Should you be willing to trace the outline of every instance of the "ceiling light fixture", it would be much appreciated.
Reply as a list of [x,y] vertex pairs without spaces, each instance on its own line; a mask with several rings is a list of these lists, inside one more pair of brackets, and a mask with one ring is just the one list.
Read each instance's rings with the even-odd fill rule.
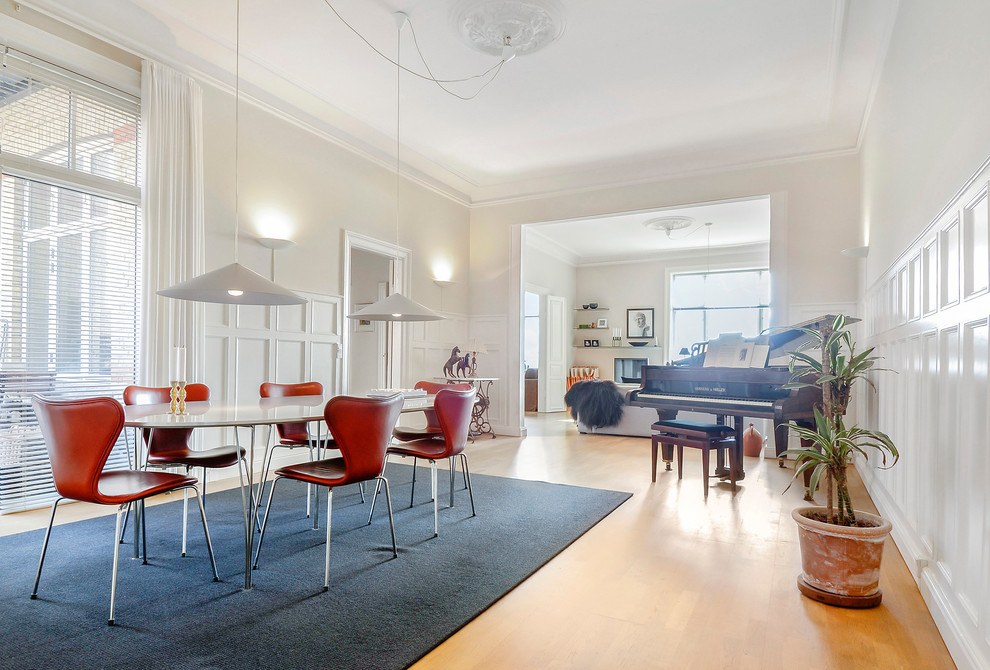
[[238,193],[239,97],[239,40],[240,2],[237,0],[235,7],[235,76],[234,175],[235,201],[234,218],[234,263],[158,291],[158,295],[183,300],[228,304],[274,305],[305,304],[308,300],[280,286],[238,263],[239,218],[238,213]]
[[[424,321],[441,320],[445,318],[426,307],[396,292],[354,313],[347,315],[347,319],[354,319],[376,321]],[[396,263],[398,263],[399,235],[399,227],[400,147],[400,85],[402,68],[397,61],[396,104],[396,168],[395,197],[395,237]],[[402,28],[408,22],[408,18],[403,12],[396,12],[397,32],[397,44],[396,53],[400,53]]]
[[672,231],[684,229],[689,227],[694,224],[696,220],[692,217],[686,216],[667,216],[665,217],[658,217],[644,221],[642,225],[647,228],[655,230],[661,230],[665,232],[667,237],[671,238]]
[[555,0],[465,0],[456,6],[452,16],[455,26],[463,38],[471,47],[488,54],[499,56],[506,63],[517,55],[526,55],[541,50],[556,40],[563,34],[565,26],[562,5]]

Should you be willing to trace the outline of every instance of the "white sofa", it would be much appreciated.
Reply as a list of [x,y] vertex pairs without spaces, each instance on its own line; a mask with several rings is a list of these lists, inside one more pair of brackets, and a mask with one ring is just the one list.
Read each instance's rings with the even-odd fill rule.
[[610,426],[590,428],[578,420],[577,425],[579,432],[589,434],[606,434],[639,437],[652,437],[651,425],[659,419],[656,409],[645,407],[628,405],[629,393],[640,388],[639,384],[615,384],[626,396],[626,404],[623,408],[622,417],[618,424]]

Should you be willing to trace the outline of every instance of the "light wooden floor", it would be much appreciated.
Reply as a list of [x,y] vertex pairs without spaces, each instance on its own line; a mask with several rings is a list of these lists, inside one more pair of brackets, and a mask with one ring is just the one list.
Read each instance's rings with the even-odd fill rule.
[[[707,503],[702,496],[700,453],[687,448],[684,480],[678,483],[675,472],[663,472],[654,485],[650,480],[650,443],[648,439],[580,435],[565,414],[527,415],[529,438],[480,439],[468,448],[473,472],[629,491],[633,497],[523,583],[415,665],[414,669],[522,668],[831,669],[955,668],[897,548],[888,539],[881,577],[884,600],[879,608],[861,611],[832,608],[801,597],[794,582],[801,566],[791,509],[801,503],[802,492],[796,487],[782,495],[792,471],[778,468],[775,460],[746,459],[746,476],[734,498],[726,485],[713,485]],[[0,516],[0,536],[46,525],[47,510]],[[108,510],[74,503],[58,513],[64,523]],[[857,480],[853,495],[859,509],[875,510]],[[498,514],[478,499],[478,514]]]

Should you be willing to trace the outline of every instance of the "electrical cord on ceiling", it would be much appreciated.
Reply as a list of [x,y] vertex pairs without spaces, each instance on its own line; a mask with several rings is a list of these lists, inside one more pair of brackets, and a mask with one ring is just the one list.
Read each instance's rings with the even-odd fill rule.
[[694,229],[680,237],[671,236],[669,232],[667,234],[668,239],[675,241],[680,241],[692,236],[701,230],[706,226],[710,226],[713,224],[709,223],[703,223],[698,225]]
[[[345,19],[328,0],[323,1],[340,21],[377,54],[387,61],[401,70],[419,78],[436,83],[443,91],[462,100],[471,100],[481,93],[498,75],[503,65],[508,61],[504,58],[483,72],[478,74],[456,79],[440,79],[434,76],[419,46],[415,31],[411,19],[406,18],[412,32],[414,44],[420,58],[430,75],[424,75],[402,65],[388,56],[376,47]],[[445,88],[444,84],[462,83],[485,77],[491,74],[490,78],[475,92],[467,97]]]

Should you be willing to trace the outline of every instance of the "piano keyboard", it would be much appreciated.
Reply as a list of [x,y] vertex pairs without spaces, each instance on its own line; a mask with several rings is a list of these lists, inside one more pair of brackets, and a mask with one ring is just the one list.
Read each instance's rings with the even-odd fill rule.
[[699,403],[732,406],[738,406],[742,405],[766,408],[772,408],[775,401],[749,398],[714,397],[710,396],[661,394],[639,392],[636,399],[650,399],[674,402],[682,402]]

